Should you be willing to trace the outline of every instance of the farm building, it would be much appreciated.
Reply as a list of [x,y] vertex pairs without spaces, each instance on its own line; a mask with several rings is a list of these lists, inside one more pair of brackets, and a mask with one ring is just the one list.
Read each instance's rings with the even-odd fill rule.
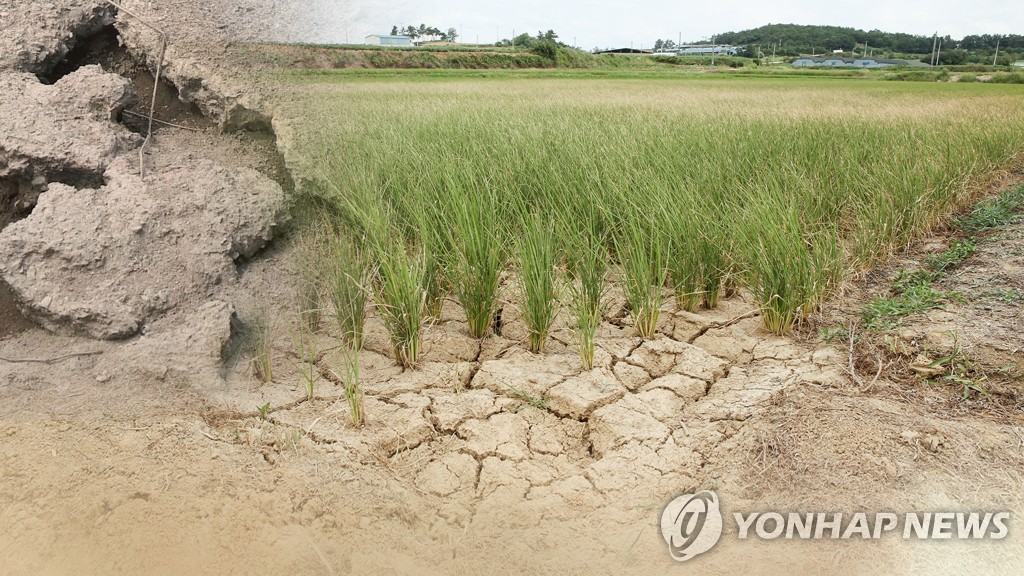
[[657,54],[688,56],[737,55],[738,51],[744,48],[743,46],[719,45],[704,45],[682,45],[674,48],[659,50]]
[[651,54],[653,51],[631,48],[619,48],[615,49],[609,49],[601,51],[595,52],[598,54]]
[[610,48],[606,50],[602,50],[593,53],[600,54],[649,54],[652,52],[649,50],[642,50],[639,48]]
[[830,57],[825,58],[817,57],[800,57],[792,62],[792,66],[797,67],[837,67],[860,68],[877,68],[897,66],[924,66],[925,64],[918,62],[913,62],[902,60],[879,58],[852,58]]
[[413,40],[410,36],[396,35],[374,35],[365,36],[364,44],[368,45],[383,46],[413,46]]

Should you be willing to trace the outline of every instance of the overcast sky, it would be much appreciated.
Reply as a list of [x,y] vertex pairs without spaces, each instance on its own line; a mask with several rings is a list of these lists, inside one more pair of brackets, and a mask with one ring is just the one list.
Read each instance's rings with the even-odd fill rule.
[[662,2],[618,0],[395,0],[388,2],[373,0],[306,0],[317,28],[308,39],[323,42],[360,42],[368,34],[389,33],[393,25],[426,23],[430,27],[462,29],[462,41],[483,43],[525,32],[536,34],[538,30],[554,29],[563,41],[587,49],[598,47],[650,46],[656,39],[699,40],[718,32],[748,29],[771,23],[820,24],[928,35],[936,31],[958,38],[968,34],[1024,34],[1024,0],[862,0],[855,2],[831,2],[820,0],[777,0],[770,2],[667,0]]

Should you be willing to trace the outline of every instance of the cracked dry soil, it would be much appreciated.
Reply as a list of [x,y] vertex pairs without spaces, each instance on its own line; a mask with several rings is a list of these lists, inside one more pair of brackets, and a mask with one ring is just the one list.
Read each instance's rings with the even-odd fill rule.
[[[360,431],[350,426],[341,388],[331,374],[342,365],[330,327],[322,329],[315,398],[309,401],[291,358],[286,324],[277,325],[275,381],[257,384],[242,361],[221,361],[234,309],[244,319],[266,300],[287,309],[293,277],[286,248],[273,245],[206,293],[181,298],[179,308],[148,321],[145,333],[120,342],[43,331],[14,310],[7,287],[0,288],[0,523],[0,574],[664,574],[685,569],[671,561],[656,526],[662,505],[675,494],[716,489],[728,512],[756,510],[819,511],[981,509],[1023,510],[1024,433],[1018,409],[964,409],[930,384],[885,383],[862,392],[845,373],[846,352],[802,337],[780,338],[763,333],[751,302],[742,294],[696,315],[665,308],[656,340],[642,341],[621,320],[602,325],[595,370],[583,372],[564,326],[557,328],[544,356],[524,350],[525,329],[510,304],[503,337],[471,340],[456,306],[448,304],[441,322],[426,329],[422,367],[404,372],[391,361],[385,330],[371,312],[360,369],[368,422]],[[201,131],[157,131],[149,158],[156,173],[212,160],[282,181],[281,168],[262,143],[221,132],[270,120],[237,104],[251,97],[217,73],[223,49],[205,58],[188,53],[189,29],[208,45],[200,20],[228,21],[224,34],[247,30],[246,18],[277,7],[269,1],[148,3],[124,1],[185,38],[169,52],[169,75],[178,85],[163,112]],[[1020,574],[1024,548],[1015,536],[1003,542],[739,542],[729,533],[693,568],[704,573],[821,573],[910,574],[957,570],[964,573]],[[55,66],[71,49],[59,24],[41,27],[40,51],[14,54],[30,65]],[[999,330],[1020,342],[1020,316],[998,307]],[[291,167],[287,116],[273,117],[277,146]],[[63,0],[74,17],[90,23],[96,2]],[[125,32],[134,49],[153,50],[153,39],[139,28]],[[1022,238],[1016,224],[999,249],[1019,255]],[[989,309],[970,309],[971,326],[983,326]],[[207,118],[177,117],[178,101]],[[43,181],[17,185],[33,201]],[[1008,283],[1020,286],[1020,267],[1004,269]],[[44,17],[53,1],[32,3],[31,11]],[[146,93],[145,77],[135,76],[134,90]],[[999,346],[995,350],[1019,355],[1019,346]],[[255,409],[269,403],[265,420]]]

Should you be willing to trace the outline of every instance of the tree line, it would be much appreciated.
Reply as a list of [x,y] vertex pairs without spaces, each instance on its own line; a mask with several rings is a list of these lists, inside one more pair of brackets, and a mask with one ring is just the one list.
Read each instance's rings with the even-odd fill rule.
[[421,23],[418,27],[411,25],[402,27],[397,25],[392,27],[391,36],[397,36],[402,35],[411,37],[413,40],[422,39],[438,40],[450,42],[454,42],[459,36],[455,27],[450,27],[445,31],[441,31],[439,28],[425,25]]
[[[847,27],[787,24],[770,24],[754,29],[717,34],[713,37],[717,43],[736,45],[761,45],[762,50],[774,45],[777,54],[793,56],[800,54],[830,52],[834,50],[853,51],[865,45],[876,50],[905,54],[930,54],[933,50],[933,36],[922,36],[904,33],[893,33],[876,30],[867,31]],[[1004,50],[1018,52],[1024,51],[1024,36],[1018,35],[999,36],[987,35],[970,35],[958,40],[947,36],[941,37],[944,49],[954,50],[994,52],[998,41],[1000,51]],[[661,41],[666,45],[672,41]]]

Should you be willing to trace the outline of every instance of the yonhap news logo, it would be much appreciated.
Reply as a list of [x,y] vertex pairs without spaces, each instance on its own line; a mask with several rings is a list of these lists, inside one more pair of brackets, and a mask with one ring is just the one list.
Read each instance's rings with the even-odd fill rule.
[[[1010,512],[911,512],[899,514],[891,512],[864,513],[824,512],[769,512],[736,512],[731,514],[736,540],[758,539],[768,541],[779,539],[877,540],[890,535],[907,540],[1001,540],[1009,536]],[[680,562],[688,561],[712,549],[723,536],[727,516],[723,515],[717,494],[710,490],[677,497],[667,504],[661,513],[661,532],[673,559]]]
[[662,511],[661,520],[662,535],[669,547],[670,554],[677,561],[686,561],[711,549],[719,540],[723,531],[723,519],[717,495],[709,490],[694,494],[683,495],[670,501]]

